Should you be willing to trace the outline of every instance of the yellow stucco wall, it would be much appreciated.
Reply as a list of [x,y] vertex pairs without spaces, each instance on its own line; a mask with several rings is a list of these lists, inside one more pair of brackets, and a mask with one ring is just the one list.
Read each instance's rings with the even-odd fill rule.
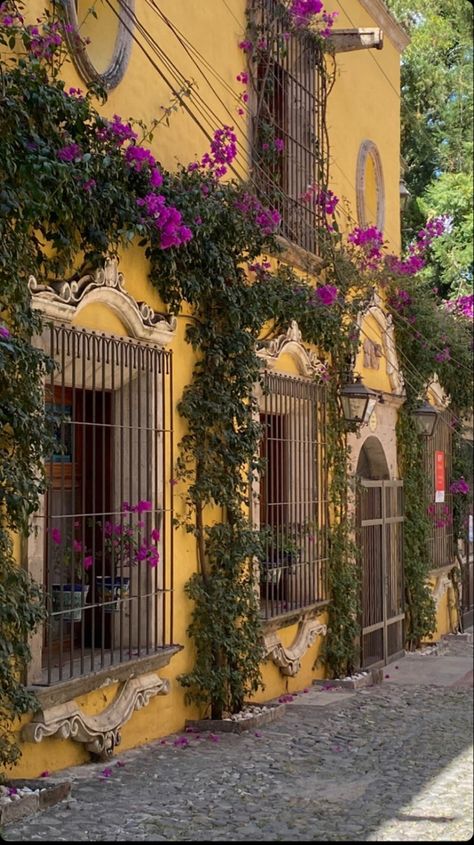
[[[234,78],[245,67],[245,58],[238,46],[245,28],[245,0],[230,0],[226,3],[162,0],[160,8],[234,92],[235,96],[210,74],[203,60],[196,68],[180,42],[149,5],[138,1],[137,10],[143,25],[187,79],[196,81],[199,96],[207,109],[207,121],[200,117],[205,131],[182,109],[171,116],[170,126],[160,125],[150,146],[157,159],[170,170],[201,155],[209,147],[206,135],[223,124],[235,125],[240,141],[237,170],[246,175],[248,127],[236,113],[240,89]],[[386,199],[386,233],[393,249],[398,249],[399,119],[399,56],[387,39],[383,50],[372,56],[368,51],[341,54],[338,58],[338,76],[328,107],[331,165],[331,186],[336,193],[347,198],[355,216],[355,167],[360,144],[365,138],[375,141],[382,159]],[[170,694],[156,697],[122,728],[122,750],[182,729],[186,718],[198,716],[196,709],[184,706],[184,692],[176,678],[193,666],[193,650],[186,633],[191,608],[182,588],[197,566],[193,537],[177,528],[175,542],[175,641],[185,646],[158,675],[171,681]],[[132,116],[150,123],[169,104],[171,92],[136,44],[124,79],[112,93],[102,110],[105,115],[120,114],[124,120]],[[88,755],[77,742],[46,738],[41,744],[26,743],[14,776],[36,776],[45,770],[53,771],[88,760]],[[313,679],[324,677],[323,666],[313,667],[321,647],[321,636],[301,658],[301,671],[294,677],[284,677],[270,660],[262,665],[265,689],[255,697],[260,702],[309,686]],[[119,259],[127,290],[138,300],[143,300],[159,310],[163,305],[147,277],[147,264],[142,252],[133,247]],[[179,316],[176,336],[171,345],[174,356],[174,394],[176,403],[191,379],[194,357],[184,338],[186,315]],[[125,324],[104,304],[84,308],[75,321],[77,325],[119,335],[126,333]],[[111,33],[115,32],[107,13],[97,22],[90,20],[85,28],[93,38],[105,36],[101,47],[91,46],[91,56],[102,70],[112,49]],[[88,714],[101,712],[117,692],[116,683],[83,696],[77,701]],[[381,390],[391,390],[382,360],[379,372],[365,372],[360,359],[357,367],[369,384]],[[357,0],[344,0],[347,11],[357,26],[375,25]],[[277,370],[298,375],[298,363],[289,355],[282,355],[277,363]],[[278,631],[282,643],[289,647],[297,636],[298,626],[293,624]],[[381,343],[381,329],[370,316],[364,323],[368,335]],[[66,69],[67,86],[85,87],[72,65]],[[178,484],[174,491],[177,516],[184,508],[184,488]],[[185,434],[183,419],[174,414],[175,443]],[[37,0],[29,4],[31,18],[41,11],[43,3]],[[336,27],[353,25],[341,10]],[[373,203],[373,184],[368,173],[368,201]],[[90,0],[80,0],[79,13],[90,4]],[[318,621],[328,621],[323,612]],[[224,100],[223,105],[213,87]]]
[[[399,52],[385,32],[383,50],[364,50],[339,53],[336,59],[336,83],[328,101],[327,123],[330,142],[330,184],[335,193],[348,201],[350,218],[342,216],[342,220],[349,229],[358,224],[356,209],[356,167],[359,148],[363,141],[369,140],[376,144],[381,160],[385,192],[385,220],[384,233],[392,251],[398,252],[400,247],[399,203],[400,153],[399,141],[400,135],[399,111],[400,107],[400,59]],[[340,11],[334,28],[376,27],[381,25],[373,19],[357,0],[344,0],[343,7],[333,4]],[[373,175],[369,171],[366,198],[367,205],[374,205]]]

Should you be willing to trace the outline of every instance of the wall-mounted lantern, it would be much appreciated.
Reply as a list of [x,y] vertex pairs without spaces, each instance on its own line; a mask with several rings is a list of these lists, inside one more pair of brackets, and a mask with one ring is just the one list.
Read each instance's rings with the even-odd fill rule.
[[433,436],[439,413],[435,407],[425,401],[411,412],[413,417],[414,417],[417,429],[420,434],[426,437],[430,437]]
[[343,385],[340,391],[340,399],[345,420],[360,425],[365,422],[369,401],[376,400],[377,396],[374,392],[370,390],[362,383],[362,379],[360,375],[356,375],[353,380]]
[[406,212],[411,195],[406,185],[405,181],[401,177],[399,186],[400,202],[400,213],[403,214]]

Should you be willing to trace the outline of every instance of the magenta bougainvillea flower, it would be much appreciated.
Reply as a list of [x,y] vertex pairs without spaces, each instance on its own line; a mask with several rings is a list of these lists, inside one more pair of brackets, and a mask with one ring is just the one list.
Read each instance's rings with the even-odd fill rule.
[[461,477],[457,480],[453,481],[450,485],[449,489],[451,493],[456,494],[462,494],[467,495],[470,491],[470,486],[468,482],[463,478],[465,477]]
[[316,296],[319,301],[319,303],[325,306],[329,306],[333,305],[337,298],[339,292],[337,287],[330,285],[324,285],[317,288],[315,292]]
[[11,336],[9,329],[5,326],[0,326],[0,338],[2,338],[5,340],[9,339]]
[[101,774],[101,777],[106,778],[107,778],[111,777],[113,773],[111,768],[107,767],[105,768],[104,768]]
[[62,162],[69,163],[82,158],[82,150],[79,144],[75,143],[71,143],[61,148],[57,152],[57,156]]
[[189,746],[189,739],[185,736],[180,736],[175,739],[173,743],[174,747],[185,747]]

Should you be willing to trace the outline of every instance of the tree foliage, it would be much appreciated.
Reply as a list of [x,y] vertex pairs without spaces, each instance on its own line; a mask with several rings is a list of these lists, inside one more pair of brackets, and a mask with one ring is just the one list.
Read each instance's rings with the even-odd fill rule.
[[472,162],[473,158],[473,6],[466,0],[448,0],[441,4],[433,0],[388,0],[387,5],[408,31],[411,40],[402,57],[401,76],[402,155],[406,165],[405,180],[412,196],[402,224],[405,245],[413,238],[426,216],[446,214],[452,219],[452,230],[438,245],[425,275],[437,288],[440,297],[449,299],[472,292],[473,270]]

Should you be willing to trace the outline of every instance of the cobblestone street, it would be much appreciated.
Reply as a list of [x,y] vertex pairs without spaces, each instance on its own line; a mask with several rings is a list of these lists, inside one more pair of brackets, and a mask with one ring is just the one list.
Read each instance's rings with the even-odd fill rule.
[[409,656],[387,667],[382,685],[348,692],[315,688],[299,694],[278,721],[244,734],[180,734],[116,756],[109,765],[112,775],[101,777],[105,764],[87,765],[60,774],[73,780],[71,799],[2,830],[7,841],[204,841],[468,841],[473,832],[472,689],[472,644],[453,636],[438,654]]

